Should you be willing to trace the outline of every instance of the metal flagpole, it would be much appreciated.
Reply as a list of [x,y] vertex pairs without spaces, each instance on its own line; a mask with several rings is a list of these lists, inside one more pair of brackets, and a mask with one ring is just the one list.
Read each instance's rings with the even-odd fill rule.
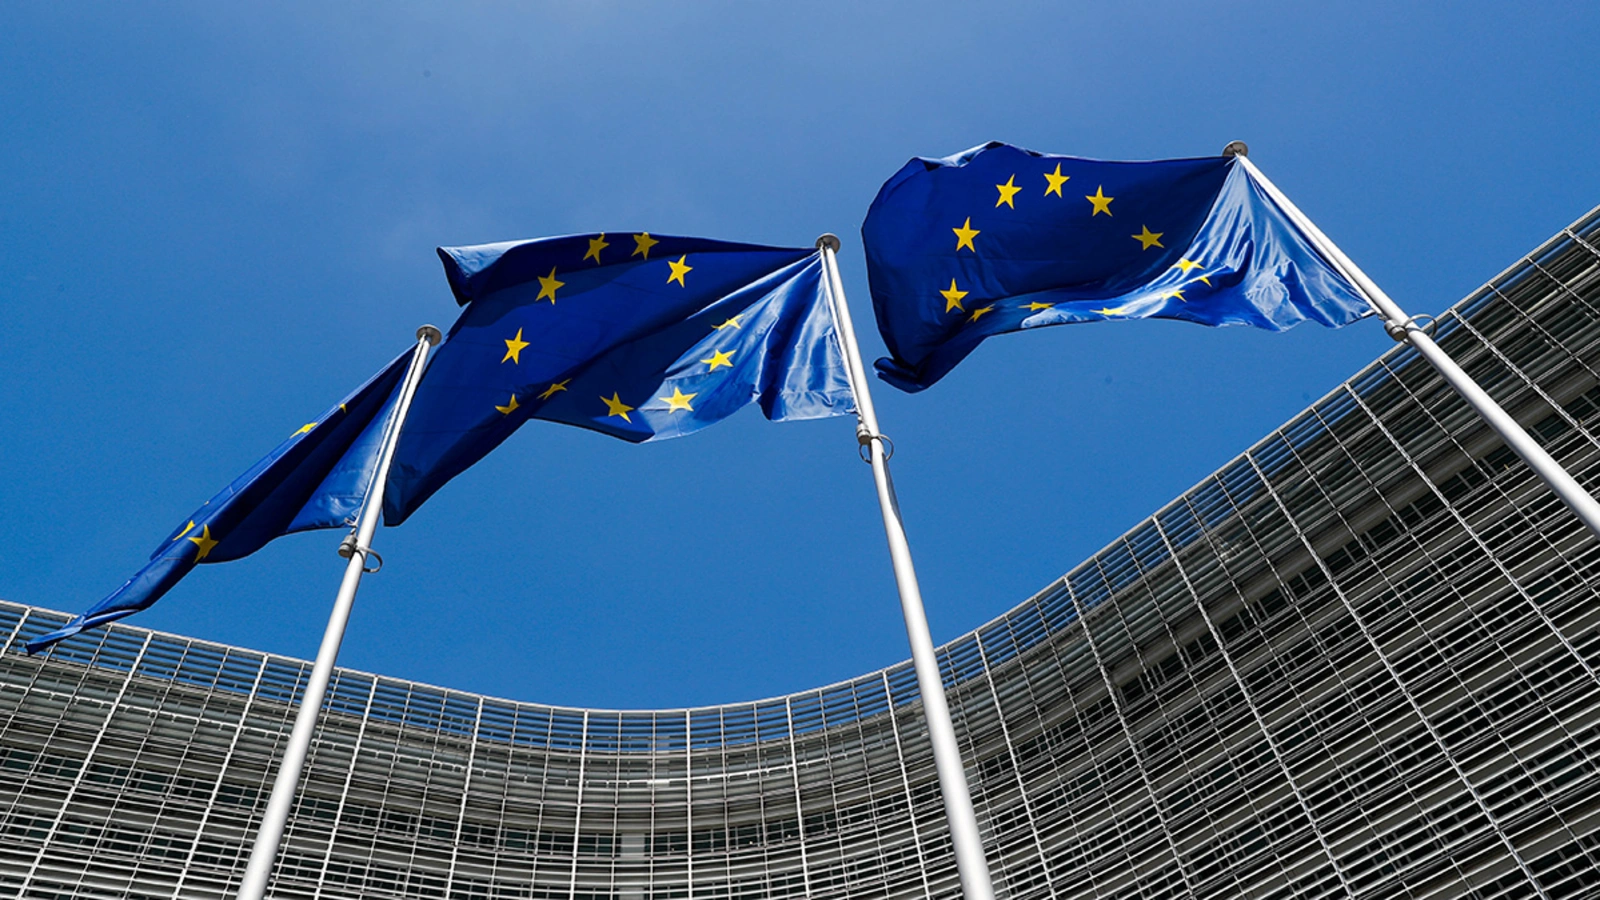
[[816,241],[823,261],[827,290],[843,348],[847,373],[858,409],[857,442],[868,448],[919,689],[922,698],[948,825],[954,846],[959,876],[965,900],[993,900],[994,893],[967,781],[920,592],[887,463],[883,436],[879,429],[836,260],[840,242],[836,235],[825,234]]
[[349,560],[278,771],[237,897],[241,900],[263,900],[316,724],[361,577],[367,571],[366,560],[381,514],[386,481],[396,445],[430,349],[442,340],[441,332],[430,324],[417,330],[417,342],[398,402],[386,428],[377,468],[357,518],[357,525],[340,546],[340,554]]
[[1245,143],[1236,141],[1223,150],[1224,155],[1237,157],[1257,183],[1309,237],[1316,248],[1360,290],[1384,322],[1387,333],[1398,342],[1408,342],[1440,373],[1451,386],[1535,472],[1589,529],[1596,537],[1600,537],[1600,504],[1504,409],[1500,406],[1435,342],[1414,317],[1409,316],[1369,277],[1357,266],[1248,159]]

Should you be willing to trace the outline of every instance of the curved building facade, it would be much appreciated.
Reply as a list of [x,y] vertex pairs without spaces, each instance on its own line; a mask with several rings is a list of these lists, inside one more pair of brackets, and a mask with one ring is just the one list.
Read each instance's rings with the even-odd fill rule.
[[[1000,898],[1563,898],[1600,895],[1600,545],[1410,349],[1399,347],[1034,597],[940,650],[947,689]],[[764,701],[688,710],[617,712],[510,702],[346,670],[337,672],[270,894],[282,898],[424,897],[601,900],[957,897],[959,890],[914,676],[907,663],[836,685]],[[30,660],[19,646],[67,618],[49,610],[0,603],[0,897],[223,898],[235,889],[309,663],[118,625]],[[1600,214],[1591,213],[1439,318],[1439,342],[1593,491],[1600,483]]]

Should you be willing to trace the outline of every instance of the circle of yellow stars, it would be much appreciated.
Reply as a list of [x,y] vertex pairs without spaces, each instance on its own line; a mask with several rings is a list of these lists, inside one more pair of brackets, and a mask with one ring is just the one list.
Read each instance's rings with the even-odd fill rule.
[[[558,276],[559,266],[553,266],[547,275],[537,276],[539,291],[533,303],[547,300],[555,306],[560,289],[567,285]],[[605,265],[604,253],[613,246],[604,232],[588,238],[586,252],[578,264],[589,263],[596,266]],[[604,418],[617,418],[632,424],[630,414],[638,409],[622,400],[619,392],[614,391],[611,396],[597,398],[605,407]],[[654,398],[664,402],[666,412],[694,412],[693,400],[700,394],[684,392],[674,384],[671,395]],[[665,283],[687,288],[687,278],[695,267],[687,263],[687,254],[681,254],[677,260],[666,259],[668,270]],[[520,353],[532,344],[524,338],[524,328],[519,326],[514,336],[503,339],[506,350],[500,362],[520,365]],[[650,259],[651,252],[661,241],[645,232],[630,235],[634,247],[627,258]],[[733,368],[735,350],[715,350],[710,357],[699,360],[708,374],[722,368]],[[539,401],[548,401],[559,393],[567,391],[572,378],[551,383],[535,396]],[[524,407],[517,394],[511,393],[504,404],[493,405],[500,416],[508,416]],[[745,313],[738,313],[711,327],[717,332],[740,329]],[[201,559],[216,542],[210,541],[208,530],[203,538],[189,538],[201,547]]]
[[[953,276],[948,287],[936,291],[944,301],[944,312],[964,315],[967,323],[976,322],[996,308],[994,304],[967,310],[963,302],[972,291],[962,288]],[[950,228],[956,239],[955,254],[965,250],[978,255],[977,240],[983,231],[972,226],[972,219],[968,215],[959,227]],[[1115,218],[1111,205],[1117,197],[1105,195],[1103,184],[1097,184],[1093,193],[1081,195],[1089,205],[1088,213],[1092,219],[1104,214],[1109,220]],[[1054,196],[1065,201],[1064,187],[1072,176],[1062,173],[1062,163],[1056,162],[1052,170],[1040,173],[1045,181],[1042,197]],[[1006,207],[1015,211],[1017,198],[1025,189],[1016,182],[1017,175],[1013,172],[1004,183],[994,185],[998,195],[993,208]],[[1140,243],[1141,252],[1154,248],[1166,249],[1161,240],[1166,233],[1152,231],[1147,224],[1141,223],[1139,233],[1128,236]],[[1204,267],[1202,262],[1182,258],[1173,268],[1179,269],[1182,277],[1187,279],[1192,271]],[[1016,308],[1033,312],[1053,308],[1056,304],[1033,300]],[[1093,312],[1109,317],[1126,314],[1131,307],[1106,307]],[[1187,302],[1184,296],[1185,285],[1166,291],[1162,298]],[[1203,271],[1194,280],[1212,286],[1208,275]]]

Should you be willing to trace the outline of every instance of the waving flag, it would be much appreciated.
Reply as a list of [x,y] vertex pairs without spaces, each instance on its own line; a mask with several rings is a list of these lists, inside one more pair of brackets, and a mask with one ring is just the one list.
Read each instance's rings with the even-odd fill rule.
[[582,426],[636,443],[691,434],[754,402],[774,422],[854,413],[854,403],[822,283],[818,252],[641,233],[581,235],[438,250],[451,286],[464,311],[436,353],[418,389],[397,451],[386,497],[386,522],[397,525],[442,485],[481,458],[530,418]]
[[263,459],[196,510],[154,550],[147,565],[105,599],[61,628],[26,644],[31,655],[84,630],[115,621],[151,606],[198,564],[224,562],[247,556],[278,536],[318,528],[348,527],[360,508],[376,470],[382,434],[394,396],[412,355],[409,350],[323,415],[299,428]]
[[1359,291],[1330,265],[1234,157],[1218,157],[1141,162],[1110,162],[1036,153],[992,142],[948,159],[914,159],[881,187],[863,226],[869,282],[881,334],[892,355],[876,363],[881,378],[909,392],[931,386],[991,335],[1053,325],[1147,318],[1179,319],[1206,325],[1245,324],[1278,332],[1306,320],[1337,328],[1370,312]]

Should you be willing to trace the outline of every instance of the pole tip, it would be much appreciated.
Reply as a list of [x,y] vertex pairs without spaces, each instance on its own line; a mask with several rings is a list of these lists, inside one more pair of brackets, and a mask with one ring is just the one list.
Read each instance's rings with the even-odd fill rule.
[[1246,143],[1242,141],[1235,140],[1228,143],[1223,149],[1221,154],[1223,157],[1248,156],[1248,147]]
[[819,250],[823,249],[827,249],[837,253],[842,246],[839,238],[834,233],[825,233],[817,238],[815,245]]
[[416,335],[418,340],[427,340],[430,346],[436,346],[442,341],[442,334],[438,328],[430,324],[426,324],[418,328]]

